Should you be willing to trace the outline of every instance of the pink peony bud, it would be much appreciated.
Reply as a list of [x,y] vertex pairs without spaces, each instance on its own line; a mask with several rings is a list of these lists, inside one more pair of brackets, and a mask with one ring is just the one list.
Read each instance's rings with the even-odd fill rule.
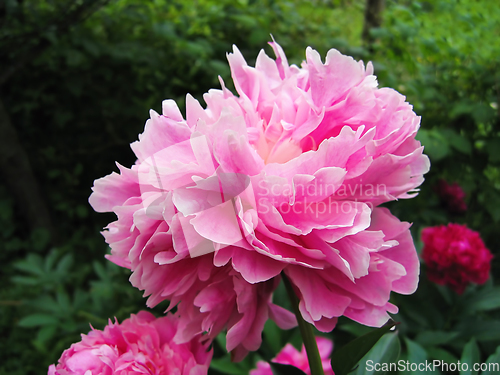
[[464,200],[466,195],[460,185],[456,181],[450,185],[445,179],[440,179],[437,185],[434,189],[438,195],[441,201],[451,213],[455,213],[459,214],[467,211],[467,206]]
[[[295,366],[309,375],[311,373],[305,347],[303,346],[300,352],[291,344],[287,344],[271,362]],[[330,356],[333,349],[333,344],[331,340],[323,337],[316,337],[316,340],[325,375],[335,375],[331,367]],[[257,364],[257,369],[251,370],[249,375],[274,375],[268,362],[260,361]]]
[[206,375],[212,356],[212,351],[207,351],[207,345],[203,345],[197,340],[182,344],[173,343],[173,338],[178,329],[178,317],[171,315],[156,319],[150,312],[141,311],[137,315],[133,315],[120,324],[110,322],[102,331],[93,329],[88,335],[82,335],[82,340],[74,344],[68,349],[64,351],[57,365],[50,365],[47,375],[118,375],[137,374],[160,375],[174,374],[183,375]]
[[427,275],[430,280],[441,285],[447,285],[457,293],[461,295],[469,283],[483,284],[489,279],[490,263],[494,255],[486,248],[479,234],[463,225],[450,223],[446,226],[444,225],[426,228],[422,232],[422,240],[424,243],[422,257],[427,266]]

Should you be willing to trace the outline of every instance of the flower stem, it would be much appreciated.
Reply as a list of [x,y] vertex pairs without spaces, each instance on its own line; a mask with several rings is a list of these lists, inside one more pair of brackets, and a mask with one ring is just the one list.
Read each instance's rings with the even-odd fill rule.
[[287,292],[293,307],[306,351],[311,372],[311,375],[324,375],[322,363],[313,330],[313,326],[304,320],[299,310],[299,300],[293,288],[291,283],[283,271],[282,273],[282,278],[286,287]]

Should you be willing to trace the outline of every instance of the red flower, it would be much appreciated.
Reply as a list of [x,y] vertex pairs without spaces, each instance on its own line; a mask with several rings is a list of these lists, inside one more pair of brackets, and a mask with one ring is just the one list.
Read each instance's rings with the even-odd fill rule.
[[466,195],[461,186],[456,182],[449,184],[445,179],[440,179],[438,183],[434,189],[438,195],[441,201],[451,213],[455,213],[458,214],[463,213],[467,210],[467,206],[464,200]]
[[493,256],[480,237],[479,233],[472,230],[463,225],[450,223],[451,224],[427,228],[422,231],[422,238],[424,245],[422,256],[427,266],[427,273],[429,280],[441,285],[447,285],[461,295],[469,283],[483,284],[489,279],[490,263]]

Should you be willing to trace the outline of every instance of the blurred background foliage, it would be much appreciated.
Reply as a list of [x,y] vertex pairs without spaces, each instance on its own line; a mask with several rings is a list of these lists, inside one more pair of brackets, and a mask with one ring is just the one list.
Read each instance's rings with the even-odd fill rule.
[[[370,26],[368,37],[361,35],[365,26],[365,0],[1,0],[0,5],[0,157],[1,164],[0,199],[1,250],[0,255],[0,374],[18,375],[46,373],[47,366],[57,360],[63,350],[93,326],[101,329],[109,318],[125,319],[130,314],[145,308],[145,299],[127,282],[128,272],[103,259],[108,250],[99,232],[114,216],[94,213],[87,202],[93,180],[109,173],[116,160],[127,167],[136,161],[128,145],[141,133],[150,108],[160,111],[162,99],[173,98],[183,109],[186,92],[201,100],[205,91],[219,87],[218,75],[231,87],[226,55],[235,43],[252,66],[261,47],[267,49],[271,34],[282,45],[291,62],[299,65],[309,44],[323,55],[332,47],[360,59],[373,61],[380,85],[392,87],[403,93],[423,120],[419,136],[433,165],[417,198],[388,205],[396,216],[411,222],[417,249],[422,249],[418,233],[426,226],[458,222],[478,231],[495,256],[491,279],[486,286],[471,287],[461,296],[426,281],[424,265],[419,292],[409,297],[393,296],[401,311],[394,318],[402,323],[397,334],[388,334],[369,355],[381,361],[401,346],[401,357],[417,363],[426,359],[481,362],[500,360],[500,292],[495,279],[499,273],[500,177],[500,43],[500,8],[494,0],[386,0],[381,24]],[[263,348],[239,364],[232,364],[222,350],[225,338],[221,336],[215,345],[213,373],[246,374],[259,358],[272,358],[288,340],[299,345],[297,331],[281,332],[270,321],[266,326]],[[450,213],[433,189],[441,178],[459,183],[466,192],[467,211],[462,214]],[[342,319],[333,334],[337,347],[370,329]],[[276,294],[279,303],[288,304],[280,292]],[[367,373],[362,365],[355,373]],[[155,309],[161,315],[164,304]]]

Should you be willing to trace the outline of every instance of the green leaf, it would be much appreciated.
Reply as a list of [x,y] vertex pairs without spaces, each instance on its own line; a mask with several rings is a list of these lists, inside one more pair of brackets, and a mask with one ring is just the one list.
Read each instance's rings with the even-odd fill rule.
[[245,28],[252,29],[259,27],[258,22],[255,18],[248,15],[240,14],[236,14],[231,16],[232,20],[238,24],[238,26],[241,26]]
[[448,139],[450,146],[460,152],[470,155],[472,151],[472,146],[468,139],[451,129],[440,129],[439,131],[442,136]]
[[46,353],[49,348],[51,348],[51,346],[46,344],[56,335],[58,328],[58,327],[54,325],[49,325],[51,326],[45,326],[41,328],[36,336],[36,339],[32,341],[32,343],[35,347],[36,349],[42,353]]
[[[424,348],[415,342],[412,341],[407,338],[405,338],[406,345],[408,354],[407,359],[408,363],[418,365],[426,362],[427,358],[427,354]],[[403,372],[406,374],[419,374],[419,372],[408,369],[408,371]]]
[[370,351],[383,335],[390,331],[396,324],[393,320],[387,323],[387,324],[380,328],[376,329],[369,333],[357,338],[333,353],[331,361],[332,363],[332,368],[336,375],[345,375],[352,371],[358,362]]
[[291,365],[280,364],[280,363],[269,362],[272,369],[273,374],[276,375],[306,375],[303,371],[296,367]]
[[209,367],[221,373],[231,375],[248,375],[248,371],[242,368],[236,363],[231,362],[227,356],[225,357],[216,359],[212,359]]
[[47,273],[51,273],[52,271],[52,269],[59,255],[60,254],[56,251],[54,250],[52,251],[51,251],[47,257],[46,257],[44,265],[44,272]]
[[419,333],[415,339],[418,343],[425,347],[430,346],[440,345],[449,343],[455,339],[459,334],[458,332],[433,331],[432,331],[424,331]]
[[477,341],[481,342],[486,341],[493,341],[500,340],[500,321],[494,320],[487,321],[477,320],[463,320],[457,328],[461,330],[461,337],[467,338],[474,337]]
[[496,352],[488,357],[487,361],[486,362],[487,368],[480,374],[483,375],[490,375],[499,374],[500,372],[500,346],[498,346]]
[[461,358],[461,362],[468,364],[468,369],[463,371],[463,365],[461,369],[460,375],[477,375],[479,371],[474,371],[473,366],[480,361],[480,352],[477,343],[473,337],[465,346]]
[[105,268],[102,263],[99,262],[95,260],[93,262],[93,268],[98,277],[102,280],[106,280],[107,281],[109,280],[109,276]]
[[49,315],[60,315],[61,310],[58,304],[54,298],[50,295],[41,295],[41,296],[31,301],[31,305],[34,311],[41,311],[49,313]]
[[56,295],[58,307],[61,311],[61,313],[66,314],[70,314],[71,312],[71,304],[70,299],[67,293],[62,291],[58,291]]
[[58,319],[55,317],[50,315],[44,314],[32,314],[21,319],[18,323],[19,326],[24,327],[35,327],[40,326],[55,325],[58,323]]
[[220,333],[216,338],[216,341],[219,345],[222,350],[226,350],[226,335],[224,333]]
[[44,272],[40,265],[41,265],[42,261],[41,257],[35,254],[29,254],[26,259],[18,262],[14,263],[14,267],[25,272],[33,274],[39,276],[44,276]]
[[354,373],[354,375],[370,375],[374,374],[381,375],[397,369],[397,361],[399,357],[401,347],[397,331],[393,333],[390,333],[382,337],[376,344],[361,360],[357,369]]
[[281,339],[281,331],[273,321],[270,319],[265,323],[264,330],[264,337],[266,342],[274,353],[278,353],[282,348]]
[[22,276],[13,276],[11,280],[15,283],[19,284],[28,285],[39,285],[40,283],[39,279],[38,278]]
[[472,115],[474,119],[477,123],[481,123],[485,124],[492,121],[495,117],[495,111],[491,106],[486,104],[487,103],[475,103],[473,108]]
[[429,358],[437,360],[442,361],[449,364],[458,362],[458,358],[446,350],[436,347],[427,347],[427,352],[429,356]]
[[446,157],[449,153],[449,149],[448,140],[435,129],[425,130],[427,129],[420,129],[415,138],[420,141],[424,146],[424,151],[433,161],[437,161]]
[[500,308],[500,287],[497,287],[486,291],[482,291],[474,294],[469,298],[464,301],[463,306],[462,312],[467,313],[474,313],[478,311],[488,311]]
[[66,254],[59,262],[56,269],[57,273],[64,275],[68,273],[73,263],[73,256],[70,254]]
[[[438,375],[442,373],[435,369],[432,363],[428,360],[429,358],[425,349],[415,342],[405,338],[406,347],[408,354],[405,364],[407,371],[401,371],[401,374],[420,375],[424,370],[426,374],[433,375]],[[417,367],[414,367],[413,364],[416,364]]]
[[480,191],[478,195],[478,200],[483,207],[483,208],[487,210],[494,222],[496,223],[500,222],[500,198],[497,193],[490,188],[489,190],[487,186],[482,189],[487,191]]
[[36,342],[37,342],[43,346],[43,344],[45,344],[51,339],[55,336],[57,330],[57,326],[53,325],[43,326],[39,331],[36,337]]
[[84,307],[88,305],[88,303],[89,295],[81,289],[78,289],[74,292],[73,297],[73,303],[72,305],[74,310],[77,310]]

